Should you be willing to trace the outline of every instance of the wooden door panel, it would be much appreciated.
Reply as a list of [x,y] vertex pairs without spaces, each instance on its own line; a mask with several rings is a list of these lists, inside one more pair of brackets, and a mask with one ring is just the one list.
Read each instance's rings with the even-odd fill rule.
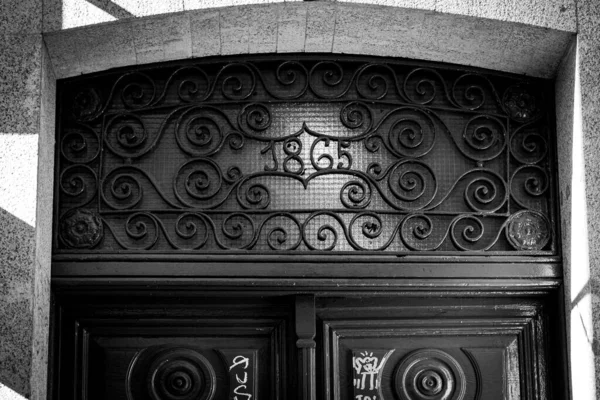
[[[129,399],[167,398],[187,395],[191,398],[209,399],[218,398],[227,398],[228,393],[246,394],[256,398],[259,392],[270,398],[276,398],[275,389],[267,379],[278,374],[270,348],[272,344],[269,337],[262,338],[252,337],[244,338],[228,337],[224,335],[218,338],[200,337],[158,337],[147,340],[129,337],[115,339],[97,338],[90,354],[88,362],[89,366],[100,364],[105,365],[103,373],[88,377],[89,399]],[[236,375],[241,382],[237,382]]]
[[518,372],[511,371],[510,367],[519,366],[516,339],[508,337],[489,340],[473,337],[448,337],[433,336],[416,338],[380,339],[375,341],[371,338],[343,341],[339,346],[333,358],[337,359],[336,368],[331,372],[338,373],[339,387],[333,387],[333,399],[379,400],[392,399],[428,399],[429,396],[452,399],[462,399],[511,400],[520,399],[521,390]]
[[195,306],[170,302],[161,307],[156,304],[138,304],[132,308],[130,302],[103,304],[107,299],[96,298],[89,303],[79,301],[74,307],[66,302],[61,305],[57,340],[62,356],[57,362],[58,380],[55,398],[100,400],[193,399],[197,400],[266,398],[271,399],[286,399],[288,387],[289,350],[294,347],[288,333],[292,315],[284,300],[279,299],[275,304],[238,299],[239,304],[223,303],[213,299],[194,300]]
[[137,297],[113,297],[109,292],[82,297],[80,290],[69,295],[68,290],[56,298],[55,349],[61,356],[55,358],[54,399],[168,400],[173,399],[228,400],[294,400],[528,400],[559,399],[562,388],[559,371],[550,365],[560,361],[560,352],[549,352],[557,342],[553,329],[558,325],[554,314],[549,314],[547,297],[469,297],[455,293],[451,296],[384,296],[380,293],[350,294],[334,297],[320,293],[262,297],[260,293],[248,297],[218,298],[198,294],[170,298],[156,294]]
[[331,400],[351,399],[358,400],[440,400],[494,400],[545,399],[547,395],[546,378],[542,371],[546,365],[544,357],[547,344],[543,311],[539,304],[498,303],[494,306],[477,306],[469,299],[444,299],[445,306],[437,299],[414,299],[393,302],[379,298],[356,301],[346,300],[325,301],[318,312],[321,323],[322,356],[324,368],[324,398]]

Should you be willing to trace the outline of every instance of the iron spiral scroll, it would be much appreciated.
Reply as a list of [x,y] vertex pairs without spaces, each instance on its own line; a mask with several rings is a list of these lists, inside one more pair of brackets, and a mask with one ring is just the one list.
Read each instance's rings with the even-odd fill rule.
[[284,60],[267,57],[191,61],[181,65],[161,65],[124,72],[114,72],[62,81],[60,89],[60,122],[57,132],[58,192],[55,253],[115,253],[144,251],[219,254],[232,251],[261,253],[374,252],[395,255],[427,253],[556,255],[553,130],[547,104],[551,95],[544,81],[454,67],[375,58],[291,56]]

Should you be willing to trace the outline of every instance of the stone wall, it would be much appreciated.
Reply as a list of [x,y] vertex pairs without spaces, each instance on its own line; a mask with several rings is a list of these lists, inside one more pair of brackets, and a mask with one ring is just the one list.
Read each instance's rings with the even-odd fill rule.
[[593,337],[600,332],[600,222],[598,182],[600,171],[600,142],[596,134],[599,124],[600,4],[593,0],[377,0],[353,2],[286,2],[230,0],[208,2],[191,0],[44,0],[2,0],[0,8],[0,224],[0,398],[45,398],[46,378],[52,197],[55,79],[117,67],[210,55],[285,52],[322,52],[366,54],[436,60],[557,79],[557,121],[566,301],[570,338],[573,399],[595,399],[594,362],[600,368],[599,342]]
[[[43,12],[44,16],[43,31],[48,32],[106,22],[203,9],[212,9],[221,7],[276,3],[295,3],[303,0],[112,0],[45,0]],[[413,9],[481,18],[507,22],[515,22],[535,26],[572,32],[576,31],[576,9],[575,0],[532,0],[522,1],[500,0],[340,0],[336,2],[375,5],[409,9]],[[335,6],[335,1],[326,0]]]
[[[595,357],[596,371],[600,371],[600,213],[600,149],[600,83],[600,3],[594,0],[578,0],[577,5],[578,22],[577,61],[580,95],[580,103],[574,114],[580,113],[582,143],[583,147],[583,166],[585,173],[585,195],[587,210],[587,221],[588,233],[587,238],[579,236],[571,238],[573,242],[587,239],[587,246],[589,250],[589,272],[584,265],[573,265],[572,274],[576,273],[575,268],[581,273],[589,273],[588,285],[582,289],[587,299],[591,298],[591,305],[593,329],[586,329],[587,341],[592,347]],[[596,394],[600,398],[600,374],[596,373]],[[573,352],[572,363],[576,362],[575,352]],[[576,300],[572,293],[572,301]]]
[[41,1],[9,1],[0,2],[0,103],[0,339],[0,398],[9,399],[21,395],[27,398],[43,399],[46,392],[50,273],[52,197],[53,188],[54,116],[55,80],[43,41]]

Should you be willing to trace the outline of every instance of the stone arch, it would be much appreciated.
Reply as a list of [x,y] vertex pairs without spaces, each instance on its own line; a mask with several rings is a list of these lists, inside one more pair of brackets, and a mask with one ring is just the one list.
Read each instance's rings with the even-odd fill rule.
[[48,33],[44,36],[57,79],[119,67],[189,58],[254,53],[287,53],[298,52],[375,55],[452,63],[547,78],[555,76],[559,64],[572,38],[572,33],[519,23],[425,10],[354,3],[300,2],[261,4],[189,11],[107,23]]

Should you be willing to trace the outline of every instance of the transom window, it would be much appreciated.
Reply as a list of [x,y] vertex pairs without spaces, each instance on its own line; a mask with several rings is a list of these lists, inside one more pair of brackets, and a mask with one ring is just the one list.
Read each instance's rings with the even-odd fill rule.
[[556,255],[553,151],[553,124],[548,104],[552,104],[552,88],[548,82],[456,67],[377,58],[292,56],[257,56],[197,61],[112,72],[60,82],[58,146],[58,194],[55,254],[156,252],[161,253],[311,253],[328,252],[360,254],[497,254]]

